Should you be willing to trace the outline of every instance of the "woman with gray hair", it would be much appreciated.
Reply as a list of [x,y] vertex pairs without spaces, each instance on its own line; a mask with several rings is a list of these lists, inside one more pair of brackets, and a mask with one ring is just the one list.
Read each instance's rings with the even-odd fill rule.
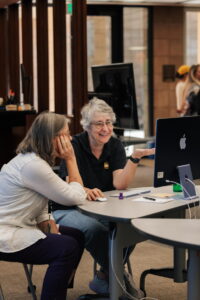
[[[68,206],[81,204],[85,201],[86,195],[78,169],[72,145],[71,146],[70,137],[67,119],[61,115],[46,112],[41,114],[36,118],[24,139],[17,148],[17,156],[2,167],[0,174],[0,260],[19,262],[29,264],[49,264],[44,280],[41,296],[42,300],[49,300],[53,299],[66,300],[67,287],[71,286],[75,272],[81,257],[84,246],[84,236],[79,230],[62,226],[58,229],[53,219],[48,213],[48,198],[60,204]],[[69,176],[69,183],[65,182],[53,172],[52,167],[57,156],[65,161]]]
[[[154,149],[137,149],[126,162],[125,150],[121,142],[113,136],[113,124],[115,121],[115,115],[111,107],[105,101],[95,98],[83,107],[81,111],[82,118],[81,121],[84,131],[74,136],[72,141],[80,173],[82,177],[88,201],[94,201],[99,197],[104,197],[103,192],[115,189],[126,189],[133,178],[135,174],[138,163],[143,156],[154,154]],[[90,283],[90,288],[94,291],[101,294],[108,293],[108,228],[99,221],[95,219],[82,214],[75,207],[71,208],[59,205],[56,202],[53,206],[54,213],[53,214],[58,223],[62,225],[69,226],[79,229],[85,234],[85,247],[101,267],[101,270]],[[65,179],[68,174],[63,161],[61,164],[61,177]],[[138,290],[135,290],[134,296],[139,296]]]

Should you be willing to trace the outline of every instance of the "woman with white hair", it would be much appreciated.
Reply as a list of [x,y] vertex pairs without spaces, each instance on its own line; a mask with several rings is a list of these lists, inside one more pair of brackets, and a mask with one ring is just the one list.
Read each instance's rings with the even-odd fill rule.
[[[45,276],[41,296],[41,300],[66,300],[67,288],[72,286],[74,275],[84,249],[84,236],[79,230],[62,226],[58,229],[53,219],[48,213],[48,198],[60,204],[68,206],[79,205],[85,201],[86,195],[78,169],[72,145],[71,144],[67,118],[61,115],[46,112],[41,114],[36,118],[23,141],[19,145],[17,149],[17,155],[9,162],[2,167],[0,174],[0,260],[19,262],[29,264],[49,264]],[[56,157],[62,158],[65,162],[68,172],[69,178],[68,182],[65,182],[53,172],[52,167]]]
[[[110,106],[104,101],[96,98],[92,100],[82,108],[81,114],[82,116],[81,123],[84,130],[83,132],[74,136],[72,141],[79,169],[87,195],[88,201],[94,201],[99,197],[104,197],[103,192],[115,189],[126,189],[134,177],[137,167],[141,157],[154,154],[155,149],[136,149],[127,161],[124,148],[122,144],[117,138],[113,137],[113,125],[115,121],[115,114]],[[101,294],[108,293],[108,228],[98,220],[87,216],[80,213],[75,207],[71,208],[62,206],[55,203],[53,206],[53,213],[54,217],[59,224],[76,228],[81,230],[85,236],[85,247],[101,267],[101,270],[90,283],[90,288],[94,291]],[[61,177],[65,179],[68,174],[64,162],[61,163]],[[135,296],[139,296],[138,291],[135,289]]]

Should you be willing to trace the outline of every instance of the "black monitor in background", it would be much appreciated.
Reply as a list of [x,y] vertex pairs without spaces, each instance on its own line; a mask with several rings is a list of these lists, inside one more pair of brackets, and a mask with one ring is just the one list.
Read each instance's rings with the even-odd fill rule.
[[116,63],[114,64],[106,65],[102,65],[92,66],[92,74],[94,90],[95,96],[104,100],[112,107],[116,115],[116,127],[131,129],[139,129],[138,115],[137,111],[137,107],[134,78],[133,67],[133,63]]
[[185,117],[162,119],[157,120],[156,129],[156,141],[155,148],[156,146],[154,175],[154,186],[157,187],[163,186],[177,182],[184,186],[183,190],[185,198],[190,198],[189,195],[193,198],[194,188],[194,184],[192,184],[190,180],[195,179],[200,179],[200,140],[197,133],[200,127],[200,116],[193,116],[191,117]]

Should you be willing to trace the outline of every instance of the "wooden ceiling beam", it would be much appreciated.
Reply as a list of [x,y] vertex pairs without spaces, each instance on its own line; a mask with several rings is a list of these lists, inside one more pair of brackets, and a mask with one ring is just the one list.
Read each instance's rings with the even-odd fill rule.
[[0,8],[3,8],[9,5],[19,2],[19,0],[0,0]]

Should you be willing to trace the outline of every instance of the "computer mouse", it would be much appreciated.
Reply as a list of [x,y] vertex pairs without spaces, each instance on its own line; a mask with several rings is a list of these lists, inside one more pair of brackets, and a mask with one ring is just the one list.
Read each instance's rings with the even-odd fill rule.
[[101,201],[102,202],[107,201],[107,198],[103,197],[99,197],[95,200],[97,201]]

